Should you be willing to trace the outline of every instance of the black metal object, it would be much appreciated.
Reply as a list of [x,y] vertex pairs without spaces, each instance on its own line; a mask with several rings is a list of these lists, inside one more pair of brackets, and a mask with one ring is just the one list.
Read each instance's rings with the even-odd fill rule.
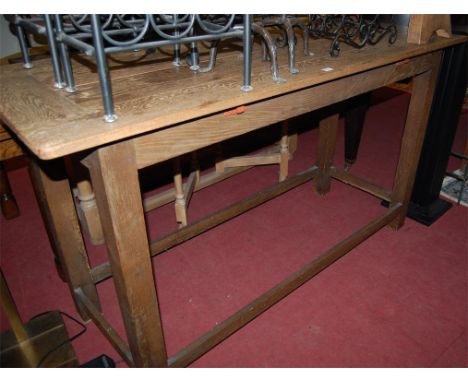
[[451,207],[450,203],[439,198],[441,188],[448,162],[452,145],[456,132],[467,83],[467,43],[444,49],[436,91],[432,106],[420,160],[408,212],[408,217],[429,226],[447,211]]
[[[417,172],[407,215],[410,218],[425,225],[429,226],[451,208],[451,203],[439,197],[456,131],[467,84],[467,44],[452,46],[444,50],[437,84]],[[349,109],[345,114],[346,121],[345,128],[345,166],[349,167],[356,158],[366,111],[370,103],[370,96],[360,98],[356,97],[351,103]],[[388,202],[382,201],[383,205],[388,206]]]
[[116,364],[114,360],[110,357],[104,354],[101,355],[81,365],[80,364],[80,368],[115,368]]
[[393,44],[397,38],[397,29],[393,20],[385,24],[381,23],[381,15],[355,15],[349,14],[337,15],[327,14],[325,15],[309,15],[309,31],[311,36],[317,38],[324,38],[331,39],[330,52],[330,56],[338,56],[340,52],[340,42],[342,41],[356,48],[361,48],[367,44],[375,45],[388,35],[388,43]]

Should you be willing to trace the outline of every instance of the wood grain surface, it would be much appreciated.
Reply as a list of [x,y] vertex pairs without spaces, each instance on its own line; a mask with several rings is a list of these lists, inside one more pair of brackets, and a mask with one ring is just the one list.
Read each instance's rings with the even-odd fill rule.
[[[239,49],[228,43],[219,56],[215,70],[209,73],[193,73],[186,66],[175,67],[171,64],[169,54],[158,52],[152,56],[137,51],[132,55],[112,56],[110,63],[115,106],[119,119],[113,123],[105,123],[102,118],[103,112],[96,70],[91,58],[80,56],[72,60],[78,92],[73,95],[52,87],[52,72],[49,60],[38,60],[32,69],[26,70],[19,64],[0,67],[0,117],[21,140],[41,159],[51,159],[199,118],[313,86],[381,66],[395,63],[465,41],[468,38],[455,36],[451,38],[437,38],[425,45],[406,44],[403,37],[392,46],[383,41],[378,46],[367,46],[359,51],[343,44],[340,56],[336,58],[328,56],[329,40],[311,40],[311,46],[314,56],[304,57],[300,51],[297,55],[297,64],[300,74],[292,75],[288,73],[286,50],[279,49],[279,63],[281,76],[287,81],[281,84],[274,83],[271,78],[270,63],[260,61],[260,47],[255,43],[253,58],[253,91],[246,93],[240,91],[242,80],[242,55]],[[133,60],[137,60],[137,65],[128,65]],[[202,61],[207,59],[203,54]]]

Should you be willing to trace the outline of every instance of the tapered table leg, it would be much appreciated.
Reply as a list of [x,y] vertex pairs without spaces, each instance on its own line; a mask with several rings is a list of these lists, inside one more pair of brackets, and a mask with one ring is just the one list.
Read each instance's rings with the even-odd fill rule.
[[345,125],[345,169],[349,169],[356,161],[362,134],[366,113],[370,105],[371,97],[371,92],[368,92],[352,98],[345,103],[347,108],[344,113]]
[[167,365],[167,358],[160,317],[158,302],[152,268],[137,169],[132,142],[124,142],[119,144],[98,149],[86,159],[85,163],[89,168],[100,215],[114,282],[134,362],[137,367],[162,367]]
[[399,215],[389,226],[395,229],[400,228],[404,223],[410,199],[420,155],[423,143],[438,74],[438,69],[440,64],[441,52],[433,54],[434,65],[432,69],[413,78],[413,85],[407,117],[401,145],[400,153],[391,198],[390,207],[398,203],[402,203],[403,207]]
[[[30,173],[36,195],[50,241],[62,272],[74,297],[76,289],[80,288],[99,310],[100,305],[96,287],[91,276],[88,258],[78,220],[68,179],[66,175],[63,159],[48,161],[40,161],[36,158],[31,159]],[[81,317],[85,320],[90,319],[78,301],[74,299]]]

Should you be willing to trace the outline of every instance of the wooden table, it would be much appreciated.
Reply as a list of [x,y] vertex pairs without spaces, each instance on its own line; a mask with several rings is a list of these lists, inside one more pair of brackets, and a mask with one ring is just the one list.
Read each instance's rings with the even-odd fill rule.
[[[433,94],[442,48],[466,41],[464,37],[436,38],[425,45],[406,44],[404,37],[392,46],[383,41],[377,46],[368,46],[360,50],[344,47],[339,58],[331,58],[328,53],[328,41],[311,41],[312,57],[304,57],[298,52],[299,75],[288,75],[285,52],[280,55],[281,74],[287,81],[282,84],[273,84],[268,63],[260,62],[258,51],[254,52],[253,92],[241,93],[242,59],[240,50],[232,50],[221,54],[214,72],[194,74],[184,67],[176,68],[159,53],[156,63],[145,57],[139,65],[125,65],[113,60],[111,74],[116,109],[119,119],[113,123],[104,123],[97,75],[85,57],[74,62],[78,92],[74,95],[52,88],[53,78],[49,62],[38,62],[32,70],[24,70],[18,65],[1,68],[0,95],[0,117],[29,149],[33,158],[32,176],[53,247],[63,266],[70,289],[82,318],[91,318],[131,366],[186,366],[383,227],[388,226],[398,229],[404,221]],[[314,178],[318,193],[327,193],[332,177],[391,202],[386,212],[308,264],[169,359],[166,353],[150,256],[192,237],[230,218]],[[413,77],[413,89],[393,189],[387,190],[332,166],[338,117],[333,114],[320,123],[318,160],[315,165],[255,195],[180,229],[155,243],[148,243],[138,175],[140,169],[335,103],[409,77]],[[99,209],[110,262],[91,269],[88,260],[63,163],[63,157],[80,152],[89,170]],[[128,338],[128,346],[112,329],[102,314],[96,283],[112,274]],[[226,111],[243,105],[247,108],[242,114],[224,115]]]

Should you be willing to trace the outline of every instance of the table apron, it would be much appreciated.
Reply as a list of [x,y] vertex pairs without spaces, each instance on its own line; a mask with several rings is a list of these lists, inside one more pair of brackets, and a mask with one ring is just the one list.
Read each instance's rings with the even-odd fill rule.
[[347,99],[352,97],[425,72],[432,68],[437,58],[433,52],[421,56],[387,65],[332,81],[247,105],[244,111],[240,114],[222,112],[186,123],[173,126],[132,139],[135,151],[137,165],[139,169],[224,141],[273,124]]

